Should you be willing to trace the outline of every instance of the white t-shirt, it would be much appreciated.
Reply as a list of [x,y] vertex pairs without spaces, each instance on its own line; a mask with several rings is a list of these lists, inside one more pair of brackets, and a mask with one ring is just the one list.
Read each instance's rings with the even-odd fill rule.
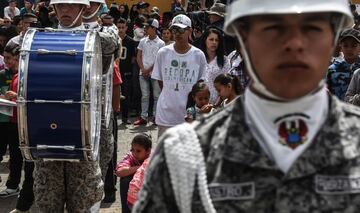
[[22,42],[23,38],[22,31],[20,34],[10,39],[7,43],[7,45],[15,44],[20,45]]
[[[157,53],[161,47],[165,46],[165,45],[164,41],[159,38],[157,35],[156,38],[152,40],[151,40],[148,36],[140,40],[140,42],[138,46],[138,49],[142,51],[142,61],[145,69],[147,69],[154,65]],[[140,76],[142,73],[140,69],[140,71]]]
[[236,50],[235,50],[231,52],[227,57],[230,64],[230,66],[231,68],[238,67],[242,60],[242,59],[239,54],[235,59],[234,57],[237,52]]
[[16,6],[15,9],[14,14],[12,11],[10,7],[11,6],[8,6],[4,8],[4,18],[10,18],[11,20],[16,16],[20,15],[20,11]]
[[214,105],[218,97],[218,94],[216,90],[214,85],[214,81],[217,76],[228,72],[230,68],[230,66],[229,62],[225,56],[224,59],[224,64],[222,68],[219,67],[217,61],[217,57],[215,57],[211,62],[206,65],[205,77],[205,81],[206,81],[209,88],[210,94],[210,103]]
[[134,31],[134,35],[133,40],[136,41],[140,41],[144,36],[144,28],[136,28]]
[[5,69],[6,65],[5,67],[4,57],[0,55],[0,70],[1,70]]
[[158,125],[170,127],[184,122],[184,116],[186,113],[186,106],[188,95],[191,90],[193,85],[199,80],[204,78],[206,63],[206,59],[204,53],[199,49],[193,46],[190,49],[187,53],[183,54],[177,53],[174,48],[174,44],[167,45],[159,50],[151,77],[156,80],[163,81],[163,88],[158,100],[157,105],[156,122]]

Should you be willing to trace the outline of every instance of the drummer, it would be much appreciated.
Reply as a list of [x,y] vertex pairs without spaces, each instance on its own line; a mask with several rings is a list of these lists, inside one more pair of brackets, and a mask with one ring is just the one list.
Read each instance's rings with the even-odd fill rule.
[[[64,212],[65,203],[68,212],[98,212],[100,207],[100,202],[103,195],[103,182],[101,179],[101,172],[99,162],[95,161],[70,162],[60,161],[48,161],[38,160],[35,163],[34,178],[34,190],[35,200],[40,212]],[[50,4],[54,6],[57,18],[59,21],[59,29],[74,30],[84,30],[85,28],[82,22],[82,16],[86,7],[90,5],[89,0],[51,0]],[[110,63],[104,64],[104,61],[109,62],[116,50],[117,45],[117,41],[112,35],[106,34],[100,34],[101,38],[103,59],[103,73],[107,73]]]
[[[114,167],[111,162],[114,155],[116,155],[116,140],[114,144],[114,138],[113,131],[118,127],[113,125],[115,120],[114,117],[112,109],[111,112],[111,118],[108,126],[105,122],[102,121],[101,127],[100,146],[100,166],[102,174],[102,179],[105,183],[105,195],[104,202],[114,201],[115,197],[115,189],[112,183],[117,182],[112,179],[113,175]],[[118,36],[118,30],[115,25],[105,26],[101,26],[98,22],[98,11],[102,8],[105,3],[105,0],[90,0],[90,7],[86,8],[83,15],[83,23],[86,29],[93,29],[97,30],[101,32],[105,31],[113,34],[115,38],[119,41],[120,46],[120,39]],[[113,96],[119,96],[120,85],[118,84],[114,86]],[[114,72],[113,74],[114,80],[119,81],[119,75],[116,71],[116,69],[108,70]],[[109,175],[107,175],[107,170],[111,170]],[[117,97],[117,102],[120,103],[119,97]],[[107,78],[108,75],[104,75],[103,78]],[[107,100],[107,98],[103,96],[103,100]],[[104,112],[105,107],[101,107]],[[102,118],[103,121],[107,119],[106,118]],[[117,111],[119,107],[113,110],[116,110]],[[111,78],[110,81],[114,81]],[[105,113],[103,112],[102,115]]]

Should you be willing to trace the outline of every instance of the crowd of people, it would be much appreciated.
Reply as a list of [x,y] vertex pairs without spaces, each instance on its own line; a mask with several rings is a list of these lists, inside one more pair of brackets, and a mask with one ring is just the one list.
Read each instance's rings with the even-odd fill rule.
[[[119,176],[122,212],[235,212],[243,211],[277,212],[281,210],[306,212],[315,210],[330,212],[347,209],[349,213],[358,211],[358,186],[352,182],[359,177],[359,110],[349,104],[360,106],[360,32],[356,7],[345,0],[319,0],[315,3],[310,0],[302,0],[298,3],[290,0],[258,1],[235,1],[174,0],[169,11],[160,11],[158,7],[141,0],[132,5],[112,3],[108,8],[104,0],[23,0],[23,7],[17,8],[17,0],[9,0],[0,23],[0,98],[16,101],[20,50],[25,33],[30,27],[86,30],[90,29],[98,31],[102,38],[103,67],[114,67],[111,126],[101,125],[99,161],[78,163],[58,161],[52,162],[40,160],[33,162],[23,161],[19,145],[16,109],[10,114],[0,114],[0,136],[5,139],[0,144],[0,161],[9,147],[10,171],[5,190],[0,192],[0,199],[19,194],[16,208],[11,213],[27,212],[34,203],[43,212],[84,212],[97,212],[101,202],[115,202],[116,180]],[[159,146],[152,153],[152,138],[145,133],[135,135],[131,143],[131,150],[116,164],[117,119],[122,121],[121,125],[130,125],[131,116],[137,117],[132,125],[146,125],[150,122],[158,128]],[[20,188],[21,170],[24,165],[25,179]],[[347,183],[332,189],[330,184],[342,181]],[[114,62],[103,56],[114,56]],[[282,5],[274,10],[273,4]]]

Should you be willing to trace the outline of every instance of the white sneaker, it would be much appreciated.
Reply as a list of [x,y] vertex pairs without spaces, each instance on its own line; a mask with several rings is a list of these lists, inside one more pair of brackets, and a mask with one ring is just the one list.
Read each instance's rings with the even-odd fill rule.
[[0,192],[0,198],[6,198],[12,196],[18,195],[19,193],[19,188],[15,189],[10,189],[8,188]]

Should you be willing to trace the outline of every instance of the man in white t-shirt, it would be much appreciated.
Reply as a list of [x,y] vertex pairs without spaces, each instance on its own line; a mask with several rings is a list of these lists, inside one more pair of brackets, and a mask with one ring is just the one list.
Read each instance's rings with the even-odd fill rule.
[[20,15],[20,11],[16,6],[16,0],[9,0],[8,3],[9,1],[9,6],[5,7],[4,10],[4,18],[8,18],[12,20],[14,17]]
[[199,49],[189,44],[189,37],[192,33],[191,22],[190,18],[182,14],[173,18],[172,23],[170,28],[174,36],[175,43],[162,48],[158,53],[154,67],[153,72],[151,77],[159,81],[162,87],[162,91],[159,98],[157,107],[156,122],[159,128],[159,136],[168,128],[184,122],[184,116],[186,113],[186,109],[187,97],[193,86],[198,80],[202,79],[205,72],[206,60],[204,53]]
[[150,78],[154,65],[156,56],[158,52],[161,47],[165,46],[165,43],[157,36],[156,32],[159,27],[159,22],[155,19],[149,19],[144,25],[147,36],[145,38],[141,39],[139,45],[138,44],[137,60],[140,70],[140,74],[139,78],[140,86],[142,94],[141,103],[141,117],[137,119],[134,123],[134,125],[146,125],[148,118],[148,113],[150,94],[150,83],[152,87],[154,103],[153,108],[153,114],[156,115],[156,106],[159,95],[161,91],[159,84],[157,81]]

